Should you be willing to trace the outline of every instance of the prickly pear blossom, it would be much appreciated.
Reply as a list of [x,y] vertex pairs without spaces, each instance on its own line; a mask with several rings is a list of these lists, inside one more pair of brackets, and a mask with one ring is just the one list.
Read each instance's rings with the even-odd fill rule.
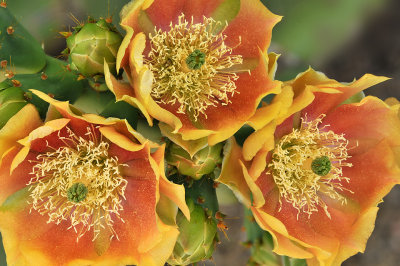
[[[222,172],[219,181],[228,185],[242,197],[243,202],[247,204],[261,228],[270,232],[274,241],[274,252],[296,258],[306,258],[308,265],[340,265],[344,260],[358,252],[363,252],[368,238],[372,232],[379,204],[392,187],[400,182],[400,170],[396,163],[395,150],[400,144],[400,122],[395,111],[391,109],[382,101],[374,97],[364,98],[360,103],[340,104],[351,96],[371,86],[386,80],[386,78],[366,75],[350,84],[342,84],[310,69],[291,81],[284,83],[282,94],[276,97],[271,104],[262,107],[251,122],[256,131],[245,140],[242,149],[232,138],[225,152]],[[273,118],[267,113],[275,111],[279,113]]]
[[[136,132],[124,121],[116,119],[106,119],[92,114],[81,115],[75,108],[71,108],[67,102],[59,102],[35,90],[35,94],[51,104],[47,122],[28,132],[17,142],[12,143],[9,149],[3,155],[0,167],[0,226],[9,265],[54,265],[54,261],[62,265],[119,265],[123,264],[148,265],[163,265],[171,254],[179,232],[175,224],[166,224],[162,220],[174,220],[177,205],[188,219],[190,215],[185,202],[184,188],[168,181],[164,174],[164,146],[155,145]],[[18,118],[25,122],[36,119],[35,112],[25,113],[18,113]],[[167,207],[160,216],[156,210],[159,204]],[[19,129],[14,125],[6,124],[8,132]]]
[[269,68],[274,65],[275,56],[271,55],[271,61],[267,53],[273,27],[281,18],[273,14],[258,0],[235,1],[229,2],[220,1],[186,0],[174,2],[163,0],[155,1],[134,1],[123,8],[121,24],[127,32],[118,53],[117,68],[123,67],[127,73],[130,83],[120,83],[110,75],[106,76],[107,84],[116,96],[117,100],[123,100],[139,108],[151,124],[153,118],[159,120],[164,134],[170,136],[177,134],[184,141],[205,138],[211,146],[232,136],[254,113],[261,99],[266,95],[280,92],[280,83],[273,80]]

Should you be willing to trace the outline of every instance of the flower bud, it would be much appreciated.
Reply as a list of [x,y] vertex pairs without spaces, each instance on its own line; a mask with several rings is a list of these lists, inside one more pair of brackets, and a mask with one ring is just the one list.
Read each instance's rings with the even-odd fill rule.
[[262,265],[279,266],[280,264],[279,256],[274,253],[273,252],[273,245],[271,236],[267,233],[264,233],[262,237],[251,244],[251,256],[249,261],[248,264],[250,266]]
[[186,175],[198,180],[204,175],[212,173],[218,164],[221,164],[222,160],[221,153],[224,144],[220,143],[214,146],[208,146],[204,148],[198,152],[191,158],[189,154],[182,148],[178,145],[174,143],[169,145],[166,157],[166,161],[171,165],[175,166],[180,174]]
[[110,70],[115,70],[117,52],[122,41],[122,37],[114,27],[103,19],[100,19],[99,21],[91,23],[91,22],[79,27],[75,28],[75,32],[69,37],[67,39],[67,45],[70,53],[71,69],[78,71],[84,76],[89,77],[104,73],[104,59],[108,63]]
[[190,198],[186,201],[190,211],[190,221],[187,220],[181,212],[178,213],[177,218],[177,224],[179,228],[180,234],[175,245],[173,253],[167,262],[171,265],[186,265],[210,258],[213,252],[218,239],[216,220],[207,214],[205,210],[200,206],[196,204]]

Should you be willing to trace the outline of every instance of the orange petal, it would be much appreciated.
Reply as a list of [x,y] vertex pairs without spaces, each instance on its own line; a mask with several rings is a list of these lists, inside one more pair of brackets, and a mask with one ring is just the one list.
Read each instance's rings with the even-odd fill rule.
[[13,161],[15,157],[18,153],[19,149],[15,148],[11,150],[4,156],[3,161],[0,167],[0,206],[9,196],[22,189],[28,184],[32,176],[30,174],[33,164],[28,161],[36,159],[34,154],[30,154],[28,157],[28,160],[26,160],[22,163],[20,163],[18,167],[14,170],[10,176],[10,168]]
[[153,2],[153,0],[140,0],[136,1],[132,1],[123,8],[120,15],[121,19],[121,26],[125,29],[126,33],[124,38],[118,51],[117,58],[117,62],[116,66],[118,71],[121,67],[126,68],[129,58],[131,41],[134,35],[135,34],[145,30],[149,33],[149,30],[154,29],[154,25],[152,24],[144,10],[148,8]]
[[102,135],[112,142],[113,143],[128,151],[134,152],[143,149],[144,145],[145,144],[137,143],[133,142],[129,137],[118,132],[115,128],[115,127],[110,126],[108,127],[102,127],[99,129]]
[[1,159],[3,155],[7,150],[16,145],[17,140],[21,139],[27,136],[31,131],[40,126],[42,122],[38,113],[36,109],[32,104],[28,104],[21,109],[18,113],[11,118],[9,120],[0,131],[0,165],[1,163]]
[[290,86],[285,86],[280,93],[276,95],[271,103],[257,109],[255,114],[251,118],[247,123],[256,130],[258,130],[265,126],[275,119],[283,119],[287,117],[288,110],[291,106],[293,101],[293,92]]
[[353,226],[352,232],[349,236],[347,241],[340,246],[338,253],[335,257],[331,259],[331,265],[341,265],[343,261],[354,255],[359,252],[364,252],[366,247],[367,240],[368,240],[374,228],[376,216],[378,211],[378,207],[371,207],[361,214],[357,222]]
[[230,137],[253,116],[262,98],[269,94],[280,92],[280,82],[271,80],[268,75],[268,65],[261,54],[257,68],[251,71],[251,75],[248,73],[243,73],[239,74],[239,79],[236,81],[237,91],[230,99],[232,102],[225,106],[209,107],[206,111],[207,119],[203,116],[199,116],[199,123],[205,128],[217,132],[209,137],[209,145],[213,145]]
[[272,29],[282,18],[272,13],[258,0],[240,0],[240,9],[238,15],[231,21],[230,21],[228,26],[224,33],[228,36],[226,42],[228,46],[235,47],[239,42],[239,35],[241,38],[241,42],[239,46],[234,49],[234,53],[242,55],[245,58],[254,58],[258,57],[259,51],[260,48],[265,54],[269,46],[272,34]]
[[165,168],[164,170],[165,163],[164,159],[165,149],[165,144],[160,147],[157,151],[152,154],[152,159],[153,157],[161,176],[159,180],[159,186],[160,194],[164,195],[177,205],[186,217],[190,221],[190,212],[185,200],[185,190],[183,185],[178,185],[173,183],[169,181],[165,175]]
[[369,96],[365,98],[358,104],[348,104],[342,105],[329,114],[323,121],[324,124],[330,125],[329,129],[333,131],[337,134],[343,133],[346,139],[350,140],[350,146],[353,147],[350,154],[360,153],[375,145],[384,138],[386,137],[391,146],[400,146],[400,122],[395,111],[389,108],[386,104],[376,97]]
[[111,74],[107,65],[106,63],[105,66],[105,78],[108,88],[113,92],[115,96],[117,101],[125,101],[131,105],[139,109],[143,114],[146,118],[149,125],[153,125],[152,119],[143,103],[138,100],[135,95],[134,90],[129,84],[125,84],[118,81]]
[[192,157],[199,151],[204,148],[208,145],[206,137],[197,139],[195,140],[184,140],[180,134],[176,134],[172,133],[173,129],[169,126],[163,123],[159,123],[159,127],[163,135],[167,137],[172,141],[180,146],[188,152],[191,157]]
[[309,119],[315,119],[321,114],[327,114],[332,111],[343,102],[355,94],[370,87],[387,80],[389,78],[376,76],[369,74],[365,75],[359,79],[349,84],[343,84],[330,79],[321,73],[310,69],[309,70],[299,75],[295,80],[287,83],[292,83],[296,97],[296,92],[300,93],[305,88],[308,86],[313,86],[313,90],[315,98],[311,104],[302,110],[303,117],[306,113]]
[[243,160],[242,156],[242,152],[240,146],[236,142],[234,138],[227,139],[224,149],[224,154],[221,173],[219,177],[216,181],[227,185],[244,204],[249,207],[251,206],[251,192],[247,184],[243,174],[242,168],[240,164],[240,160]]
[[246,168],[246,167],[240,159],[239,161],[240,165],[242,168],[243,176],[245,180],[247,185],[251,192],[251,202],[252,206],[256,207],[260,207],[264,205],[265,203],[265,198],[264,200],[263,194],[261,190],[257,185],[255,182],[255,181],[252,176],[250,176]]
[[274,252],[280,255],[284,255],[289,256],[295,258],[302,258],[304,259],[313,257],[313,254],[308,251],[289,239],[285,236],[275,231],[267,224],[263,218],[262,220],[261,212],[259,212],[257,208],[251,208],[252,212],[257,222],[261,228],[271,233],[274,243]]
[[211,17],[213,12],[224,0],[209,1],[205,0],[173,0],[169,1],[159,0],[155,0],[151,6],[146,10],[146,12],[150,19],[156,27],[164,30],[168,30],[170,23],[178,23],[178,17],[183,13],[188,21],[193,17],[195,23],[199,23],[203,21],[203,16],[207,17]]
[[[10,265],[19,265],[25,258],[28,262],[28,265],[36,265],[37,262],[48,263],[44,265],[50,265],[55,261],[61,264],[67,264],[72,260],[76,258],[94,258],[97,256],[94,252],[92,238],[91,234],[87,234],[77,243],[76,238],[77,234],[72,230],[66,230],[69,226],[66,221],[58,225],[47,223],[48,217],[41,215],[33,209],[30,213],[30,206],[27,202],[29,195],[29,190],[26,188],[11,196],[13,197],[7,202],[1,206],[0,219],[0,226],[7,255],[7,260]],[[29,226],[26,226],[26,221],[29,221]]]
[[274,133],[276,126],[275,122],[272,122],[267,125],[261,129],[256,131],[249,136],[245,141],[243,145],[243,155],[244,159],[248,161],[252,159],[260,150],[265,150],[269,151],[273,149],[275,144]]
[[346,197],[355,201],[363,208],[367,208],[372,206],[376,206],[391,189],[394,185],[400,182],[400,170],[396,163],[390,144],[387,140],[383,140],[364,153],[360,154],[356,154],[347,160],[353,164],[353,167],[343,167],[343,176],[346,176],[350,178],[350,183],[343,183],[343,187],[353,192],[353,193],[345,191],[343,193]]

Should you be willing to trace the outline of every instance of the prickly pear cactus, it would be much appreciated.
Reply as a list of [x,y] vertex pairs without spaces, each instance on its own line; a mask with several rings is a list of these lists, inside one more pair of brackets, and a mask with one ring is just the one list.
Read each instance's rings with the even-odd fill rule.
[[[21,89],[28,94],[30,89],[36,89],[48,94],[58,100],[66,100],[73,102],[77,99],[84,89],[86,87],[88,87],[87,81],[83,80],[78,81],[77,76],[68,68],[67,63],[51,57],[46,55],[46,66],[39,73],[33,74],[17,74],[8,80],[10,82]],[[34,95],[31,101],[37,108],[41,116],[44,117],[48,108],[48,104]]]
[[46,64],[46,57],[44,52],[40,45],[22,26],[10,12],[7,7],[0,7],[0,60],[1,64],[0,75],[0,81],[4,80],[10,72],[22,74],[33,73],[39,72]]

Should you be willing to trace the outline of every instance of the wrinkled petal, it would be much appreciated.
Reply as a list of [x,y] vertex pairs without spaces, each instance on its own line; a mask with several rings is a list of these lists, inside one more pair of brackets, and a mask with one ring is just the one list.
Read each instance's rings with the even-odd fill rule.
[[9,149],[16,145],[16,141],[25,137],[34,129],[40,126],[42,122],[38,113],[36,109],[33,105],[29,104],[21,109],[17,114],[12,117],[0,131],[0,165],[1,163],[1,159],[4,153]]

